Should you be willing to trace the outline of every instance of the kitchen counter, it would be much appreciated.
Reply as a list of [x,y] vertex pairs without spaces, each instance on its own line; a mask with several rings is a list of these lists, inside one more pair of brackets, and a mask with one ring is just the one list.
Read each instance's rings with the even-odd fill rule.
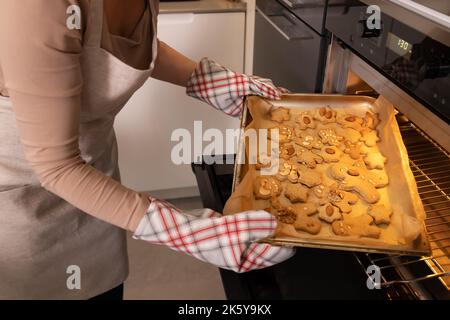
[[169,13],[206,13],[229,12],[246,12],[246,3],[242,1],[215,0],[201,0],[197,1],[182,1],[164,2],[160,2],[160,14]]

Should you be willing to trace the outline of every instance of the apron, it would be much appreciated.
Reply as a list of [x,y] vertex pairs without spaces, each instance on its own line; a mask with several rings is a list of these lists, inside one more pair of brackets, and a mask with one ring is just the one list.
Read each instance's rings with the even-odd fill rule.
[[[123,283],[128,274],[128,263],[126,243],[126,232],[86,214],[55,195],[42,188],[36,176],[26,160],[19,138],[12,104],[8,98],[0,97],[0,299],[87,299],[107,291]],[[82,96],[82,106],[79,143],[82,156],[85,161],[114,179],[119,180],[117,143],[113,127],[115,117],[136,90],[144,84],[152,72],[157,55],[156,18],[157,13],[154,1],[149,0],[153,37],[152,61],[147,70],[135,69],[101,48],[103,24],[103,0],[91,0],[81,59],[84,85]],[[77,289],[78,279],[81,289]]]

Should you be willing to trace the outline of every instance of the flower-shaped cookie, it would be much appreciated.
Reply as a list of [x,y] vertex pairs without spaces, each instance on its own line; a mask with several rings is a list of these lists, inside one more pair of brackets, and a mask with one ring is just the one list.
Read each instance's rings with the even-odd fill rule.
[[308,197],[308,188],[307,188],[301,184],[296,183],[298,184],[288,184],[285,189],[284,194],[286,198],[290,200],[291,203],[306,202],[306,201]]
[[272,177],[268,176],[257,176],[254,182],[253,188],[254,194],[256,199],[262,199],[267,200],[275,196],[279,196],[282,191],[282,187],[280,182],[276,179]]
[[327,129],[322,129],[318,131],[318,134],[322,142],[322,143],[327,144],[333,146],[340,146],[341,142],[345,139],[343,137],[338,135],[335,131],[335,130],[329,128]]
[[370,152],[364,157],[364,161],[367,166],[367,168],[372,169],[383,169],[385,164],[387,160],[387,158],[383,156],[380,152]]
[[357,160],[362,159],[363,156],[367,154],[367,151],[362,142],[353,143],[349,141],[345,141],[345,147],[344,152],[350,156],[353,160]]
[[280,107],[279,108],[273,109],[270,112],[270,118],[271,120],[276,122],[281,123],[285,121],[289,121],[290,119],[290,111],[288,108]]
[[304,130],[309,128],[312,129],[316,128],[316,125],[315,120],[308,112],[304,112],[297,116],[295,120],[298,125],[300,129]]
[[318,208],[319,213],[318,217],[322,220],[327,222],[330,223],[334,222],[334,221],[342,219],[342,215],[337,207],[336,207],[331,204],[326,204]]
[[382,224],[389,224],[391,220],[392,210],[387,208],[385,205],[381,204],[376,204],[378,205],[373,205],[369,207],[368,211],[368,215],[370,215],[374,220],[375,224],[379,225]]
[[325,106],[327,107],[324,107],[317,109],[314,115],[314,118],[319,121],[325,124],[327,123],[331,123],[336,122],[336,111],[332,110],[329,106]]
[[367,145],[365,146],[371,147],[375,146],[380,140],[380,139],[376,130],[367,129],[363,129],[362,131],[362,135],[361,140],[362,141]]
[[294,135],[294,129],[291,127],[284,125],[279,125],[277,126],[269,129],[268,132],[268,139],[270,139],[276,141],[274,132],[276,131],[274,130],[278,130],[278,143],[282,144],[285,143],[289,142],[293,139]]
[[323,143],[321,139],[311,134],[303,134],[295,139],[295,143],[300,146],[309,149],[320,149],[323,147]]
[[337,116],[336,121],[344,128],[351,128],[358,131],[361,131],[364,120],[361,118],[357,116],[348,114],[341,114]]

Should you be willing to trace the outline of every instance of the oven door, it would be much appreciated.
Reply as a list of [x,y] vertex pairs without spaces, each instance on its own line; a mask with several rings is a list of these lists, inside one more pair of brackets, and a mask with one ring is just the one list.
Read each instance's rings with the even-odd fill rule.
[[255,25],[254,66],[254,74],[260,76],[272,79],[277,85],[282,86],[294,92],[320,92],[322,87],[324,61],[327,46],[326,39],[310,28],[291,12],[278,2],[273,0],[258,0]]
[[420,299],[450,299],[450,158],[450,126],[444,121],[382,74],[379,70],[375,69],[335,37],[331,42],[328,59],[323,93],[361,94],[362,95],[381,96],[394,105],[398,111],[397,118],[404,143],[408,153],[410,166],[415,177],[419,193],[427,215],[426,222],[427,230],[432,249],[432,256],[428,257],[386,256],[370,254],[356,255],[365,270],[372,265],[378,266],[381,272],[380,285],[387,290],[389,298],[405,298],[405,294]]

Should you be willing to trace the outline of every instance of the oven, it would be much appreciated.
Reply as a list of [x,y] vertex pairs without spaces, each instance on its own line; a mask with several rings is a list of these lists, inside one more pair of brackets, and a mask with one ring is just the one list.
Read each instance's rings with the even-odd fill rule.
[[[427,257],[391,256],[371,254],[359,254],[355,255],[363,270],[369,270],[371,265],[379,267],[380,272],[379,284],[390,298],[438,299],[450,299],[450,24],[450,1],[418,1],[372,1],[331,1],[325,26],[332,34],[324,82],[324,93],[358,94],[384,97],[396,107],[397,117],[410,162],[427,215],[426,221],[427,229],[432,248],[432,256]],[[368,12],[368,5],[377,5],[380,10],[380,28],[371,28],[367,22],[374,12]],[[373,276],[370,270],[366,276]],[[432,7],[423,7],[423,3]]]
[[[343,0],[329,0],[324,27],[331,35],[328,44],[323,83],[323,93],[335,93],[365,95],[376,97],[382,96],[396,107],[397,117],[410,162],[427,215],[426,224],[433,251],[432,256],[418,257],[395,255],[365,254],[317,249],[300,248],[292,259],[273,267],[244,274],[237,274],[224,270],[220,271],[227,298],[235,299],[450,299],[450,127],[449,120],[450,102],[449,53],[450,29],[448,1],[376,0],[365,1]],[[206,205],[220,212],[231,193],[234,165],[211,164],[210,160],[206,159],[202,164],[193,164],[193,169],[198,181],[202,199]],[[367,12],[368,5],[377,5],[380,9],[381,29],[368,29],[366,22],[370,17]],[[282,1],[298,18],[305,8],[311,9],[318,1]],[[380,273],[375,276],[372,266],[378,266]],[[312,24],[312,18],[303,16],[302,20]],[[295,50],[291,58],[297,57]],[[425,8],[425,3],[433,8]]]

